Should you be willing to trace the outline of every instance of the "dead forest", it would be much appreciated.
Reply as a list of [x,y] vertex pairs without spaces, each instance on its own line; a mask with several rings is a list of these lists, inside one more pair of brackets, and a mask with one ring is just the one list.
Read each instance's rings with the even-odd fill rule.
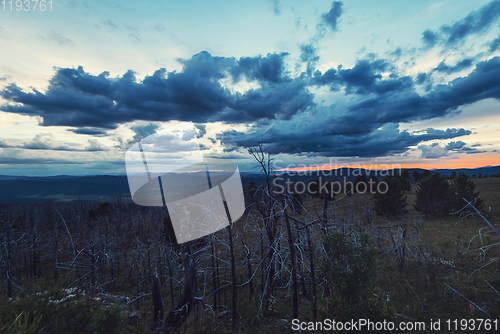
[[[206,237],[180,245],[176,244],[166,208],[142,207],[118,197],[108,201],[88,201],[0,204],[0,263],[1,269],[0,328],[18,333],[222,333],[261,333],[292,332],[291,319],[314,322],[328,318],[346,321],[363,318],[379,321],[428,321],[433,318],[497,318],[500,314],[500,274],[496,262],[498,237],[496,211],[481,215],[471,209],[437,220],[427,219],[411,209],[412,190],[407,192],[410,212],[395,218],[376,216],[372,196],[347,190],[336,196],[326,193],[315,196],[273,192],[272,158],[260,148],[250,150],[265,178],[265,183],[245,188],[246,213],[228,228]],[[491,205],[496,199],[490,201],[487,188],[484,197]]]

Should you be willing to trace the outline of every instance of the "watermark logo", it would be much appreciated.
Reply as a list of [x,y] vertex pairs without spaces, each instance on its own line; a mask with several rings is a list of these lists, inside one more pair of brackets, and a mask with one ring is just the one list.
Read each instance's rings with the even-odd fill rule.
[[243,215],[245,208],[243,190],[238,167],[236,163],[227,159],[204,157],[196,135],[196,127],[191,123],[178,123],[149,136],[136,143],[127,151],[125,156],[127,175],[132,199],[136,204],[144,206],[166,206],[168,210],[176,237],[178,243],[184,243],[213,233],[229,225],[230,221],[234,222]]

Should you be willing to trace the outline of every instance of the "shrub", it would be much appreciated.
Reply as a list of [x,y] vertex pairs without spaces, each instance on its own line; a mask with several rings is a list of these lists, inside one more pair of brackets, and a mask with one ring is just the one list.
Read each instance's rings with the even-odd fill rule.
[[0,318],[0,333],[9,334],[29,334],[38,333],[42,332],[43,328],[41,328],[40,323],[42,319],[42,315],[39,315],[32,317],[29,316],[29,311],[27,314],[23,311],[17,315],[15,319],[11,321],[3,324]]
[[383,299],[378,297],[380,293],[374,286],[376,259],[376,249],[370,246],[367,235],[361,235],[359,239],[353,241],[349,240],[345,234],[340,232],[334,232],[326,236],[323,243],[326,254],[320,262],[320,269],[326,281],[327,304],[326,309],[327,316],[334,318],[339,321],[347,321],[360,318],[371,319],[391,319],[394,314]]
[[63,291],[57,289],[51,292],[33,296],[20,298],[19,300],[0,306],[0,333],[38,333],[40,328],[44,328],[44,332],[49,333],[123,333],[125,321],[124,306],[118,303],[105,306],[102,301],[77,294],[67,294]]

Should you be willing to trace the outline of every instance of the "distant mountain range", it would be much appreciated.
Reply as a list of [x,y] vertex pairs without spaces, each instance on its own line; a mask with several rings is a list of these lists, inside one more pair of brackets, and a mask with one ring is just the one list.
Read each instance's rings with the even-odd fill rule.
[[[47,200],[62,201],[70,201],[80,199],[100,199],[105,200],[119,195],[125,198],[130,198],[130,190],[126,175],[107,175],[73,176],[66,175],[43,177],[13,176],[0,175],[0,202],[35,202]],[[446,176],[450,176],[453,171],[466,173],[470,177],[488,176],[500,174],[500,166],[488,166],[479,168],[469,169],[465,168],[457,169],[436,169],[431,171],[436,171]],[[354,178],[359,172],[370,175],[383,176],[383,173],[361,169],[354,173],[354,169],[344,168],[331,171],[331,175],[337,178],[342,177]],[[244,188],[252,181],[258,184],[265,183],[264,175],[260,174],[241,172],[241,177]],[[289,173],[281,176],[294,180],[315,178],[319,176],[316,172],[306,176],[302,176],[298,173]],[[426,169],[407,169],[411,176],[415,170],[422,174]]]

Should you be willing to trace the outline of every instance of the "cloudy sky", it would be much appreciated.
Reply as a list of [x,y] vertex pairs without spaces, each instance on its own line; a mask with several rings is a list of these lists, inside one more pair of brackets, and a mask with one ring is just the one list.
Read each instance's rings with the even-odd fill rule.
[[261,143],[275,156],[278,168],[294,164],[399,164],[405,167],[441,168],[474,167],[500,164],[500,0],[390,1],[349,0],[343,1],[311,1],[260,0],[252,1],[87,1],[53,0],[52,10],[0,8],[0,175],[112,174],[125,172],[125,152],[138,140],[180,122],[193,122],[206,155],[235,159],[244,171],[254,166],[246,148]]

